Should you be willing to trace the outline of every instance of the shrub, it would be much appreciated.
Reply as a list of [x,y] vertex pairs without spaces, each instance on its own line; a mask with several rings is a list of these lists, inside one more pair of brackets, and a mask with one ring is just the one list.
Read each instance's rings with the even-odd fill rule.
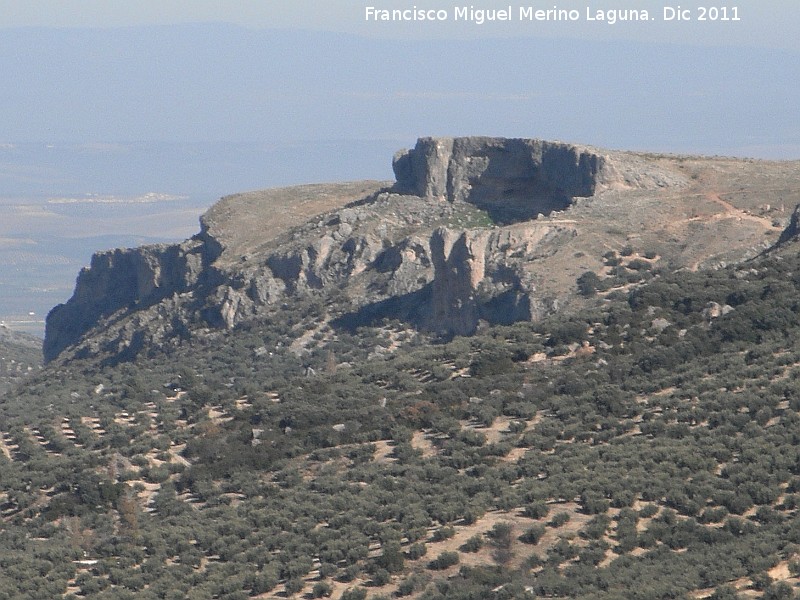
[[523,516],[534,519],[539,519],[545,517],[549,512],[549,508],[546,503],[540,501],[531,503],[524,507],[523,512]]
[[327,578],[333,576],[337,572],[338,568],[334,563],[325,562],[320,565],[319,570],[319,576],[322,578]]
[[527,425],[524,421],[511,421],[508,426],[509,433],[522,433],[526,429]]
[[285,584],[285,589],[286,593],[290,596],[294,595],[300,592],[304,588],[304,583],[302,579],[298,578],[294,578],[292,579],[288,579]]
[[273,570],[268,569],[254,576],[251,592],[255,595],[257,595],[269,592],[277,585],[278,581],[277,573]]
[[427,551],[427,546],[421,542],[417,542],[409,546],[407,552],[407,557],[411,560],[416,560],[426,555]]
[[639,518],[647,518],[654,517],[658,513],[659,509],[658,505],[654,504],[645,504],[639,512]]
[[590,297],[596,294],[601,285],[601,281],[598,275],[591,271],[586,271],[580,276],[578,278],[576,283],[580,294],[585,297]]
[[452,538],[455,534],[455,529],[451,526],[444,526],[437,529],[432,536],[432,541],[437,542]]
[[470,553],[478,552],[482,547],[484,543],[483,537],[479,533],[471,537],[465,541],[465,543],[461,545],[459,549],[463,552],[472,552]]
[[714,593],[711,595],[709,600],[736,600],[741,598],[733,587],[729,585],[725,585],[716,589]]
[[412,577],[404,580],[398,585],[397,594],[400,596],[405,596],[409,595],[414,592],[415,588],[415,583]]
[[580,503],[584,512],[591,515],[600,514],[607,512],[610,506],[610,502],[605,498],[594,493],[583,493],[580,498]]
[[428,567],[433,570],[444,570],[459,563],[459,554],[456,552],[450,552],[446,551],[441,553],[438,557],[429,563]]
[[388,584],[391,580],[391,575],[388,570],[382,568],[378,568],[373,575],[372,581],[375,586],[380,587]]
[[772,585],[773,581],[772,577],[764,571],[760,573],[755,574],[751,577],[752,581],[752,585],[753,589],[760,591],[764,591]]
[[512,354],[504,348],[486,348],[474,359],[470,369],[473,377],[480,378],[499,375],[513,370]]
[[591,539],[600,539],[605,533],[612,520],[604,514],[597,515],[589,521],[581,533],[582,536]]
[[790,574],[794,577],[800,577],[800,561],[796,559],[789,561],[788,567]]
[[764,592],[762,599],[765,600],[792,600],[796,597],[794,593],[793,587],[785,582],[781,581],[770,585]]
[[492,529],[487,534],[492,541],[493,545],[499,548],[509,548],[511,544],[513,532],[513,525],[510,523],[502,522],[494,525]]
[[519,538],[520,541],[527,544],[537,544],[546,531],[545,527],[541,525],[535,525],[535,526],[528,528]]
[[629,269],[637,271],[648,270],[651,268],[651,264],[645,260],[639,259],[633,259],[628,265]]
[[382,554],[375,559],[375,563],[378,567],[386,570],[390,573],[394,573],[402,571],[404,567],[404,556],[399,544],[396,542],[387,542],[383,548]]
[[342,593],[341,600],[365,600],[367,595],[367,591],[363,588],[351,588]]

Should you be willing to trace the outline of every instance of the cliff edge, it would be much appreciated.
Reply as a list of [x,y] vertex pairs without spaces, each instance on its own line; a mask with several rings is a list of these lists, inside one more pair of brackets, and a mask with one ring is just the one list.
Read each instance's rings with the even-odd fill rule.
[[574,197],[591,197],[600,188],[612,186],[619,179],[608,157],[588,149],[568,144],[531,139],[513,139],[482,137],[458,138],[421,138],[413,149],[398,152],[394,157],[393,166],[399,191],[426,197],[469,202],[488,211],[497,222],[514,222],[526,220],[567,208]]

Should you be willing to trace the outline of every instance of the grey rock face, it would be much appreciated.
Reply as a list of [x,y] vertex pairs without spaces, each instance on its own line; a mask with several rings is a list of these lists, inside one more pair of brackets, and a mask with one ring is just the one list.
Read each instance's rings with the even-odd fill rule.
[[453,155],[454,140],[450,138],[420,138],[413,150],[407,150],[396,152],[393,163],[393,168],[397,182],[398,190],[423,197],[434,198],[445,198],[450,199],[448,192],[450,185],[448,169]]
[[[261,242],[255,220],[267,216],[242,214],[258,207],[253,200],[238,210],[230,199],[213,208],[201,219],[201,233],[184,244],[102,252],[94,256],[91,266],[80,273],[73,298],[52,310],[46,323],[45,358],[51,360],[68,347],[79,345],[88,354],[105,353],[134,356],[141,348],[206,328],[229,328],[265,313],[287,298],[345,290],[345,299],[355,311],[390,300],[421,327],[453,334],[473,334],[481,318],[490,322],[511,322],[545,314],[553,308],[546,300],[534,297],[535,285],[523,266],[543,243],[547,244],[558,228],[524,223],[493,229],[465,229],[427,225],[455,218],[451,202],[431,202],[432,198],[475,203],[505,221],[525,220],[532,213],[548,213],[569,203],[572,195],[592,195],[607,171],[604,157],[571,146],[534,140],[506,140],[495,138],[421,139],[413,151],[397,154],[394,164],[398,179],[396,187],[414,195],[379,194],[318,216],[305,225]],[[82,341],[89,330],[104,328],[103,336]],[[304,203],[314,190],[303,186],[296,192]],[[422,299],[428,306],[403,306]]]
[[481,321],[504,324],[541,317],[556,309],[551,301],[536,297],[536,287],[527,266],[543,248],[558,244],[560,240],[571,237],[575,232],[568,227],[520,224],[504,228],[457,231],[439,227],[431,236],[430,249],[434,270],[430,314],[425,326],[429,329],[457,335],[472,335]]
[[778,246],[785,244],[790,241],[797,238],[800,233],[800,205],[797,205],[791,215],[789,223],[780,236],[776,244]]
[[411,236],[384,250],[377,257],[370,267],[376,272],[389,275],[386,284],[386,293],[389,297],[406,295],[415,291],[430,282],[433,276],[431,257],[430,240],[419,236]]
[[479,231],[476,235],[454,232],[444,228],[438,228],[432,235],[430,244],[435,273],[433,282],[432,313],[429,325],[443,331],[464,335],[473,333],[478,322],[479,314],[477,296],[478,286],[483,280],[485,275],[486,243],[487,232]]
[[611,183],[618,178],[605,156],[572,145],[538,140],[473,137],[461,138],[421,138],[413,149],[396,154],[393,165],[399,191],[425,197],[469,202],[487,210],[497,222],[516,222],[530,219],[541,213],[547,215],[556,210],[562,210],[571,204],[573,197],[588,197],[593,195],[598,187]]
[[131,249],[117,249],[94,254],[89,268],[85,268],[79,273],[74,294],[67,303],[56,307],[48,314],[45,339],[43,348],[45,360],[51,360],[65,348],[76,343],[84,333],[100,322],[104,318],[122,309],[130,310],[139,307],[152,305],[173,294],[185,291],[198,284],[208,259],[206,246],[200,239],[193,239],[179,245],[157,245]]

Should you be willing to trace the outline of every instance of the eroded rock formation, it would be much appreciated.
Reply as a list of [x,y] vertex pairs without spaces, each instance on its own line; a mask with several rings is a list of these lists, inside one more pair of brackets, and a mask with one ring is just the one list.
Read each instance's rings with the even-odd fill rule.
[[157,245],[131,249],[118,249],[97,253],[92,258],[90,266],[81,270],[78,276],[74,294],[68,302],[54,308],[47,317],[47,328],[43,349],[45,360],[51,360],[65,348],[76,343],[84,333],[99,323],[101,319],[122,310],[132,311],[153,305],[171,295],[185,291],[198,284],[213,256],[208,251],[201,239],[194,239],[178,245]]
[[470,202],[488,211],[496,221],[508,223],[531,219],[540,214],[548,215],[555,210],[562,210],[571,204],[573,197],[591,197],[598,188],[616,181],[618,177],[607,158],[588,149],[562,143],[537,140],[478,137],[460,138],[421,138],[413,149],[397,152],[393,164],[398,190],[424,197]]
[[481,320],[491,323],[507,324],[540,316],[553,308],[552,301],[538,296],[534,277],[528,266],[544,249],[556,247],[577,234],[572,227],[561,225],[530,225],[518,224],[510,227],[461,231],[439,228],[431,236],[430,249],[435,275],[431,284],[431,304],[429,317],[424,323],[426,328],[448,334],[467,335],[473,334]]
[[[143,350],[226,329],[254,319],[280,319],[282,307],[312,298],[322,300],[331,326],[358,326],[386,318],[405,320],[410,325],[448,334],[472,334],[482,321],[500,323],[539,319],[574,299],[577,278],[587,270],[603,270],[602,256],[610,249],[632,244],[671,258],[675,265],[696,265],[712,256],[730,261],[752,253],[780,230],[764,232],[761,220],[736,222],[741,231],[731,244],[726,216],[681,220],[705,195],[700,188],[682,198],[680,191],[702,183],[702,169],[716,177],[723,171],[743,190],[763,169],[745,162],[719,161],[708,168],[702,160],[609,152],[539,140],[488,138],[423,138],[412,149],[395,155],[396,182],[359,182],[311,185],[234,195],[221,200],[201,218],[201,233],[183,243],[97,253],[78,277],[74,296],[47,315],[45,359],[61,356],[105,356],[112,360],[131,359]],[[798,228],[796,214],[784,238],[794,236]],[[688,236],[703,243],[694,251],[685,243]],[[698,227],[708,227],[708,235],[700,235]],[[706,210],[721,209],[713,202]]]

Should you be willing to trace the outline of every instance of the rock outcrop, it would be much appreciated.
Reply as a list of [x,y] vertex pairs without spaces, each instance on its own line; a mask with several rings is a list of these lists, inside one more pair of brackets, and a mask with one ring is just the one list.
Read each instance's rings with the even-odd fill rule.
[[[201,218],[201,233],[183,243],[97,253],[78,277],[74,296],[47,315],[44,357],[102,356],[110,360],[130,360],[142,351],[237,327],[241,323],[282,318],[281,311],[295,302],[322,301],[330,327],[360,326],[387,318],[405,320],[409,325],[447,334],[470,335],[482,321],[501,324],[538,319],[575,300],[576,278],[588,270],[601,272],[607,251],[633,244],[679,265],[692,266],[722,254],[728,262],[749,253],[778,232],[764,231],[760,220],[741,223],[733,245],[726,236],[732,223],[725,214],[681,221],[705,195],[700,187],[683,197],[678,191],[703,184],[699,173],[728,173],[744,191],[761,167],[723,159],[707,168],[701,159],[610,152],[540,140],[488,138],[423,138],[411,150],[398,153],[393,161],[397,182],[358,182],[310,185],[234,195],[221,200]],[[686,236],[704,241],[696,251],[688,247]],[[796,236],[798,216],[783,237]]]
[[588,197],[594,195],[597,189],[616,181],[617,175],[607,158],[588,149],[562,143],[537,140],[478,137],[460,138],[421,138],[413,149],[397,152],[393,164],[399,191],[425,197],[470,202],[488,211],[497,222],[518,222],[563,209],[570,205],[574,197]]
[[782,232],[776,244],[776,247],[781,246],[793,240],[797,239],[800,234],[800,205],[797,205],[792,213],[788,224]]
[[431,288],[431,303],[429,315],[423,324],[428,329],[454,335],[472,335],[481,320],[494,324],[507,324],[542,316],[543,307],[549,303],[548,313],[553,303],[538,296],[534,278],[527,267],[546,248],[556,247],[577,233],[570,226],[541,224],[532,226],[518,225],[490,230],[455,231],[442,227],[433,232],[429,243],[434,272]]
[[97,253],[92,258],[90,267],[84,269],[79,273],[74,294],[68,302],[54,308],[47,317],[47,327],[43,349],[45,360],[52,360],[65,348],[76,343],[84,333],[99,323],[103,318],[122,310],[131,311],[153,305],[173,294],[184,292],[199,283],[202,275],[208,272],[205,267],[212,262],[214,256],[199,237],[179,245],[157,245],[131,249],[118,249]]

